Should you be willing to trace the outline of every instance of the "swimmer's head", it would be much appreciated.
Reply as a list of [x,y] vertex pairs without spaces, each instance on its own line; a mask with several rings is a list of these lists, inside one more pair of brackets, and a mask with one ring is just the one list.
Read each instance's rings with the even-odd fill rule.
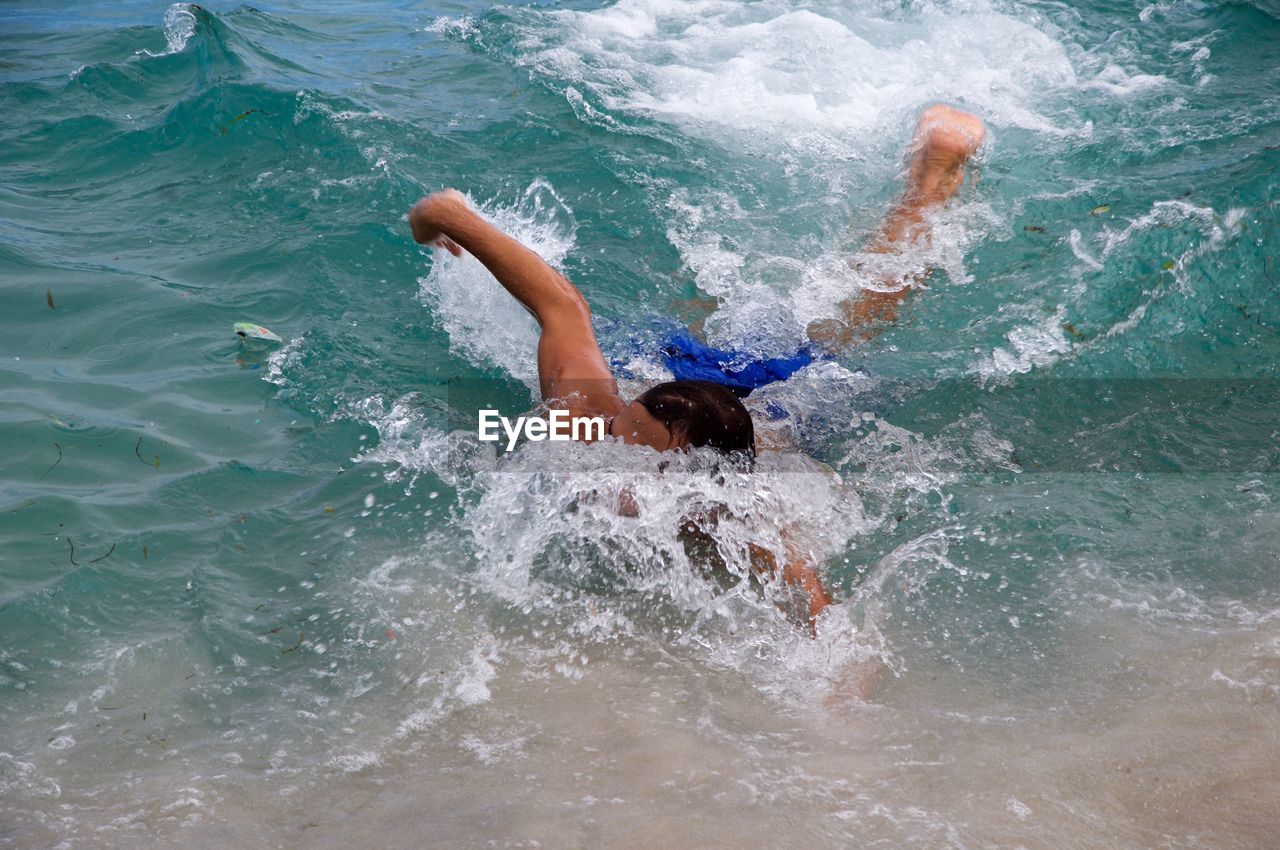
[[610,433],[627,443],[647,445],[660,451],[696,447],[710,447],[726,454],[744,453],[751,458],[755,455],[754,428],[750,415],[738,397],[724,387],[710,382],[682,380],[664,383],[651,388],[621,410],[610,424]]

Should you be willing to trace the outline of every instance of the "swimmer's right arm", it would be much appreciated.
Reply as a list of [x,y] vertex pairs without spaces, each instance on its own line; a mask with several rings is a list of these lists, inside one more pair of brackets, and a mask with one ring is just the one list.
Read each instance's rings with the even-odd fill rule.
[[610,371],[594,337],[589,306],[576,287],[535,253],[473,211],[462,194],[454,190],[445,190],[421,199],[411,210],[409,218],[415,242],[444,248],[458,257],[464,249],[482,262],[508,292],[531,312],[541,327],[537,361],[543,399],[567,399],[575,415],[614,414],[622,406]]
[[[802,593],[806,602],[805,620],[812,636],[816,636],[817,620],[822,611],[832,604],[832,598],[810,556],[801,550],[788,533],[784,531],[785,557],[781,573],[783,583]],[[748,544],[753,566],[763,577],[774,578],[779,573],[777,560],[771,551],[755,544]]]

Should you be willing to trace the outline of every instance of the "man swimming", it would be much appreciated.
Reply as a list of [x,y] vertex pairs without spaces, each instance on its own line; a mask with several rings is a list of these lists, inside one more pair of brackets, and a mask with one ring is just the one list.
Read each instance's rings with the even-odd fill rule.
[[[541,396],[550,408],[567,410],[572,417],[604,417],[609,437],[662,451],[709,447],[730,456],[754,457],[757,449],[753,420],[739,397],[771,381],[784,380],[815,357],[809,348],[792,357],[734,366],[736,359],[681,333],[664,348],[664,357],[676,380],[656,385],[629,402],[622,398],[593,331],[589,306],[576,287],[535,253],[473,211],[461,193],[447,189],[422,199],[411,210],[409,219],[415,241],[460,255],[464,250],[475,256],[534,317],[541,328],[537,356]],[[914,132],[905,190],[872,238],[867,251],[890,254],[929,237],[928,213],[956,193],[962,185],[967,161],[981,145],[985,128],[976,116],[939,104],[924,111]],[[807,336],[821,351],[832,352],[870,337],[878,325],[894,320],[900,302],[923,275],[896,280],[889,291],[863,290],[839,303],[839,317],[809,325]],[[782,580],[807,596],[809,625],[831,601],[816,569],[798,548],[789,547]],[[760,575],[777,575],[778,569],[770,552],[758,551]]]

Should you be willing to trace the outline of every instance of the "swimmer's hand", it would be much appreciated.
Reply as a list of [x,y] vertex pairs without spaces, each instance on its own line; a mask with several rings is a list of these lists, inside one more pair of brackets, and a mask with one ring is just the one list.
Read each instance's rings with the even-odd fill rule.
[[464,196],[456,190],[447,189],[422,198],[410,211],[409,220],[414,240],[420,244],[443,248],[455,256],[460,256],[463,249],[445,233],[450,223],[462,215],[472,214]]

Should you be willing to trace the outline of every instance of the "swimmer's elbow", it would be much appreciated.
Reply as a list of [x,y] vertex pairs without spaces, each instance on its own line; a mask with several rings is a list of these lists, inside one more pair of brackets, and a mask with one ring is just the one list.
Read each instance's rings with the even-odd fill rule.
[[588,303],[578,290],[566,277],[556,274],[556,286],[534,302],[526,305],[543,330],[565,330],[572,331],[585,327],[590,327],[592,313]]
[[619,492],[617,510],[618,515],[628,518],[638,518],[640,514],[639,504],[633,491],[628,487]]

